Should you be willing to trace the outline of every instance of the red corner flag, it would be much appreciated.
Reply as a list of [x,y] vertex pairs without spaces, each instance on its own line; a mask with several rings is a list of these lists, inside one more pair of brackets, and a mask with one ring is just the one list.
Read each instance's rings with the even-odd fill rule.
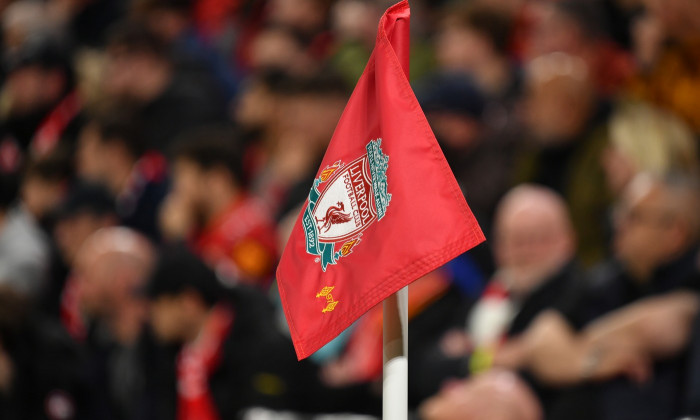
[[364,313],[395,292],[483,241],[484,237],[462,194],[409,84],[407,76],[409,44],[409,4],[405,0],[388,9],[380,21],[375,49],[338,123],[304,208],[297,221],[282,256],[277,272],[280,294],[296,351],[300,360],[307,357],[338,335]]

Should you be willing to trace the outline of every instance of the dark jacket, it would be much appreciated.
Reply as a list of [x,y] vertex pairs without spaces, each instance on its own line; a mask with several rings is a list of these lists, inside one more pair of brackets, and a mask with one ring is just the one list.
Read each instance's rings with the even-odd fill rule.
[[[556,412],[547,418],[556,419],[571,419],[570,412],[587,413],[577,418],[592,418],[604,420],[647,420],[670,419],[682,414],[683,385],[686,381],[687,366],[686,353],[654,363],[652,379],[644,385],[635,384],[626,378],[618,378],[603,383],[582,386],[573,390],[563,397]],[[562,314],[569,320],[570,324],[578,329],[607,314],[641,299],[660,295],[681,289],[692,290],[697,287],[694,280],[697,276],[696,250],[692,250],[672,262],[657,269],[649,280],[644,283],[637,282],[625,272],[623,267],[615,262],[610,262],[594,270],[589,278],[573,295],[569,302],[561,308]]]

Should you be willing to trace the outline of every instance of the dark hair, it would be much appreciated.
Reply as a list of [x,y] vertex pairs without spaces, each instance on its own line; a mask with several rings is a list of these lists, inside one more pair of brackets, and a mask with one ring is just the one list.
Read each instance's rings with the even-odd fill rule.
[[87,214],[99,217],[103,217],[116,216],[116,212],[115,199],[108,189],[102,184],[81,180],[77,180],[71,187],[64,199],[54,210],[52,216],[57,220],[68,219],[80,214]]
[[564,0],[553,3],[557,11],[572,20],[582,31],[584,36],[588,38],[595,39],[609,37],[610,29],[610,25],[608,21],[608,16],[602,8],[602,2],[598,0]]
[[278,93],[287,96],[299,96],[303,95],[329,97],[345,97],[349,96],[350,91],[348,86],[344,79],[336,72],[329,68],[327,68],[310,75],[297,77],[287,75],[287,77],[281,80],[278,86]]
[[137,53],[146,54],[166,60],[171,60],[170,52],[167,44],[140,22],[124,21],[114,25],[109,31],[107,44],[108,48],[121,48],[125,50],[129,53]]
[[195,291],[209,308],[224,298],[225,289],[218,279],[214,271],[195,255],[182,243],[166,245],[161,251],[160,255],[146,287],[146,295],[152,299],[162,296],[173,295],[179,295],[187,291]]
[[133,111],[122,106],[102,110],[92,115],[92,121],[99,133],[100,141],[106,143],[118,143],[123,145],[132,156],[137,159],[145,152],[146,148],[145,143],[141,135],[141,122],[139,116]]
[[487,5],[479,4],[470,4],[455,6],[446,11],[444,18],[461,26],[469,28],[485,36],[499,53],[504,54],[508,52],[511,36],[512,20],[508,15],[501,11]]
[[57,149],[49,154],[37,159],[29,161],[24,172],[24,179],[33,178],[37,178],[44,181],[53,182],[60,182],[69,181],[73,175],[73,171],[72,158],[67,150]]
[[18,193],[18,177],[14,174],[0,174],[0,211],[7,210],[14,202],[17,197]]
[[425,112],[435,111],[452,113],[478,120],[482,117],[486,106],[486,101],[483,94],[475,83],[467,75],[452,73],[437,73],[424,79],[416,88],[416,94],[420,104]]
[[66,92],[73,87],[75,80],[75,75],[70,56],[70,51],[68,47],[57,39],[42,34],[37,36],[30,37],[18,50],[11,53],[6,56],[3,61],[4,66],[7,73],[27,67],[37,67],[46,71],[52,70],[61,72],[65,78],[65,90]]
[[248,184],[244,168],[244,153],[240,140],[232,128],[227,126],[213,126],[196,129],[186,133],[177,141],[172,153],[173,158],[189,161],[205,170],[220,168],[227,170],[238,184],[244,187]]
[[301,50],[307,50],[312,44],[314,39],[313,37],[294,27],[287,24],[277,23],[266,23],[258,35],[266,33],[276,33],[286,37],[293,41]]

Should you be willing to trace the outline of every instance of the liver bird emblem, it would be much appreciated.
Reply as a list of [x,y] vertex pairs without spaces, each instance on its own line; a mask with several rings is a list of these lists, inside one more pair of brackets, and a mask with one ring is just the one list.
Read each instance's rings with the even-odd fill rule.
[[318,229],[323,233],[327,232],[332,226],[332,225],[346,223],[353,219],[351,217],[349,213],[343,213],[344,209],[344,203],[338,202],[336,206],[331,206],[328,208],[324,217],[320,219],[316,217],[316,222],[323,225]]

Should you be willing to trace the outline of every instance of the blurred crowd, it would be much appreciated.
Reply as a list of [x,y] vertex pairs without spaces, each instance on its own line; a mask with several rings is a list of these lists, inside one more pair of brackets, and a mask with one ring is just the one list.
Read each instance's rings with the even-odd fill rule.
[[[306,361],[296,361],[275,284],[274,270],[339,118],[373,48],[378,20],[392,0],[0,0],[2,55],[0,105],[0,419],[151,419],[162,420],[372,418],[381,414],[382,310],[377,306]],[[488,241],[411,284],[409,302],[409,404],[412,417],[423,420],[670,420],[700,415],[700,152],[700,1],[690,0],[412,0],[411,82],[437,139]]]

